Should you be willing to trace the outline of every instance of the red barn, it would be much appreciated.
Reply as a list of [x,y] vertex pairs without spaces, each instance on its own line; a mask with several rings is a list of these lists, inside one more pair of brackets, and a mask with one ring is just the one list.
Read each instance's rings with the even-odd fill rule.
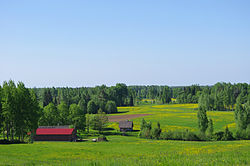
[[65,126],[40,126],[36,131],[35,141],[76,141],[77,136],[76,135],[76,130],[73,128],[68,128]]

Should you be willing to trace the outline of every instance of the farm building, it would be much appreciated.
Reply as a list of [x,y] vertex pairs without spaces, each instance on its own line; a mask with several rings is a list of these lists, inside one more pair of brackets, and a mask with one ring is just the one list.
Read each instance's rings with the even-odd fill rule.
[[133,131],[133,122],[131,121],[126,120],[124,121],[120,121],[119,124],[120,131],[123,132],[129,131]]
[[76,141],[77,136],[76,135],[76,130],[73,128],[69,128],[69,126],[40,126],[36,131],[36,136],[34,137],[35,141]]

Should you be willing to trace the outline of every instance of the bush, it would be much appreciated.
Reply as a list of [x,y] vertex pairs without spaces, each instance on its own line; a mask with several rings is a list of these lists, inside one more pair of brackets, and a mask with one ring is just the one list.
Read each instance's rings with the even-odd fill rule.
[[246,132],[246,139],[249,139],[250,141],[250,123],[247,127]]
[[152,135],[152,138],[157,139],[159,139],[161,134],[161,131],[160,124],[158,121],[157,126],[157,128],[153,128],[151,135]]
[[100,135],[100,137],[99,135],[97,140],[98,142],[103,141],[108,141],[106,137],[104,135]]
[[224,133],[224,134],[221,140],[226,141],[230,140],[234,140],[233,135],[231,131],[230,132],[227,126]]
[[148,122],[148,123],[143,119],[142,118],[141,127],[140,126],[141,130],[139,133],[139,137],[142,138],[146,138],[151,139],[152,137],[152,133],[151,132],[152,126],[151,122]]
[[183,139],[187,141],[199,141],[200,139],[196,134],[187,130],[184,135],[184,138]]
[[213,137],[214,137],[214,139],[218,141],[222,140],[223,136],[224,136],[224,132],[220,131],[221,132],[216,132]]
[[161,133],[161,137],[159,138],[166,140],[178,140],[193,141],[199,141],[200,139],[196,134],[187,130],[185,131],[173,131],[163,132]]
[[237,130],[236,133],[235,138],[238,140],[242,140],[246,139],[247,136],[246,131],[247,130]]

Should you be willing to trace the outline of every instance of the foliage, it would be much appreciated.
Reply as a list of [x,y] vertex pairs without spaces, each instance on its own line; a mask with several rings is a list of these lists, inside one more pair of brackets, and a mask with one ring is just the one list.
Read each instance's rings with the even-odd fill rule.
[[202,94],[199,99],[199,103],[203,103],[199,105],[199,109],[197,114],[198,120],[198,127],[200,131],[200,132],[204,134],[206,132],[208,125],[207,113],[206,115],[208,100],[206,95]]
[[209,119],[208,124],[208,130],[207,130],[208,132],[208,136],[211,138],[213,135],[214,130],[213,126],[213,122],[212,119]]
[[51,92],[49,88],[45,88],[43,94],[43,107],[47,106],[49,103],[53,102],[53,100]]
[[233,135],[231,131],[230,132],[227,126],[226,126],[224,134],[221,140],[225,141],[234,140]]
[[157,127],[155,128],[153,128],[152,133],[152,138],[155,139],[159,139],[161,134],[161,131],[160,124],[161,123],[157,122]]
[[39,113],[40,109],[37,101],[36,96],[33,90],[28,90],[22,82],[18,82],[17,86],[11,79],[9,82],[4,81],[2,90],[0,87],[0,104],[1,108],[0,109],[0,119],[1,117],[0,127],[2,127],[3,134],[4,140],[6,135],[8,141],[11,136],[11,140],[13,141],[15,137],[18,137],[18,139],[23,141],[28,132],[29,132],[33,133],[37,126],[38,120],[40,115]]
[[92,114],[98,113],[97,112],[98,108],[93,100],[92,100],[88,102],[87,109],[87,113]]
[[83,111],[80,107],[80,106],[75,104],[71,104],[69,110],[69,118],[68,118],[70,122],[70,124],[73,124],[74,125],[76,129],[81,130],[83,130],[81,131],[85,130],[85,115]]
[[146,122],[143,118],[141,124],[142,124],[141,129],[139,133],[139,137],[142,138],[149,138],[147,139],[152,138],[152,134],[151,131],[152,127],[152,123],[150,122]]
[[110,113],[108,114],[112,113],[116,113],[117,112],[117,108],[115,102],[113,101],[108,101],[105,108],[106,108],[107,113]]
[[234,114],[235,119],[237,128],[236,136],[234,136],[238,139],[250,139],[250,102],[248,98],[248,101],[244,104],[243,105],[244,100],[242,100],[242,96],[241,95],[237,98],[236,107]]
[[224,136],[224,132],[222,131],[218,131],[220,132],[216,132],[214,135],[214,139],[218,141],[222,140],[223,136]]
[[89,124],[90,122],[90,126],[95,130],[98,130],[100,134],[106,126],[108,122],[108,118],[104,112],[102,112],[101,108],[98,112],[98,114],[92,115],[92,119],[91,117]]
[[172,131],[162,132],[161,135],[161,139],[168,140],[178,140],[193,141],[199,141],[200,139],[196,134],[188,130],[184,131]]

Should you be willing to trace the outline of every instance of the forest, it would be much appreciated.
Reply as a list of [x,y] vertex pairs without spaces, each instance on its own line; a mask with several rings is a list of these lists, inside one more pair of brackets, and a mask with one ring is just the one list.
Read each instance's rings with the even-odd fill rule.
[[196,85],[179,87],[159,86],[127,86],[126,84],[120,83],[110,87],[104,86],[72,88],[67,87],[37,88],[26,88],[22,82],[15,83],[11,80],[4,82],[0,89],[0,129],[4,139],[11,140],[17,138],[22,141],[28,132],[34,133],[37,126],[72,125],[77,129],[83,131],[89,128],[90,124],[89,120],[92,119],[93,128],[102,130],[102,126],[98,127],[97,121],[102,119],[103,115],[117,112],[117,107],[140,105],[143,99],[151,99],[152,104],[181,103],[199,103],[199,110],[210,111],[235,111],[236,117],[236,121],[242,121],[242,119],[246,119],[244,123],[238,128],[246,129],[250,119],[249,107],[250,99],[250,85],[246,83],[230,84],[232,83],[217,83],[212,86],[202,86]]

